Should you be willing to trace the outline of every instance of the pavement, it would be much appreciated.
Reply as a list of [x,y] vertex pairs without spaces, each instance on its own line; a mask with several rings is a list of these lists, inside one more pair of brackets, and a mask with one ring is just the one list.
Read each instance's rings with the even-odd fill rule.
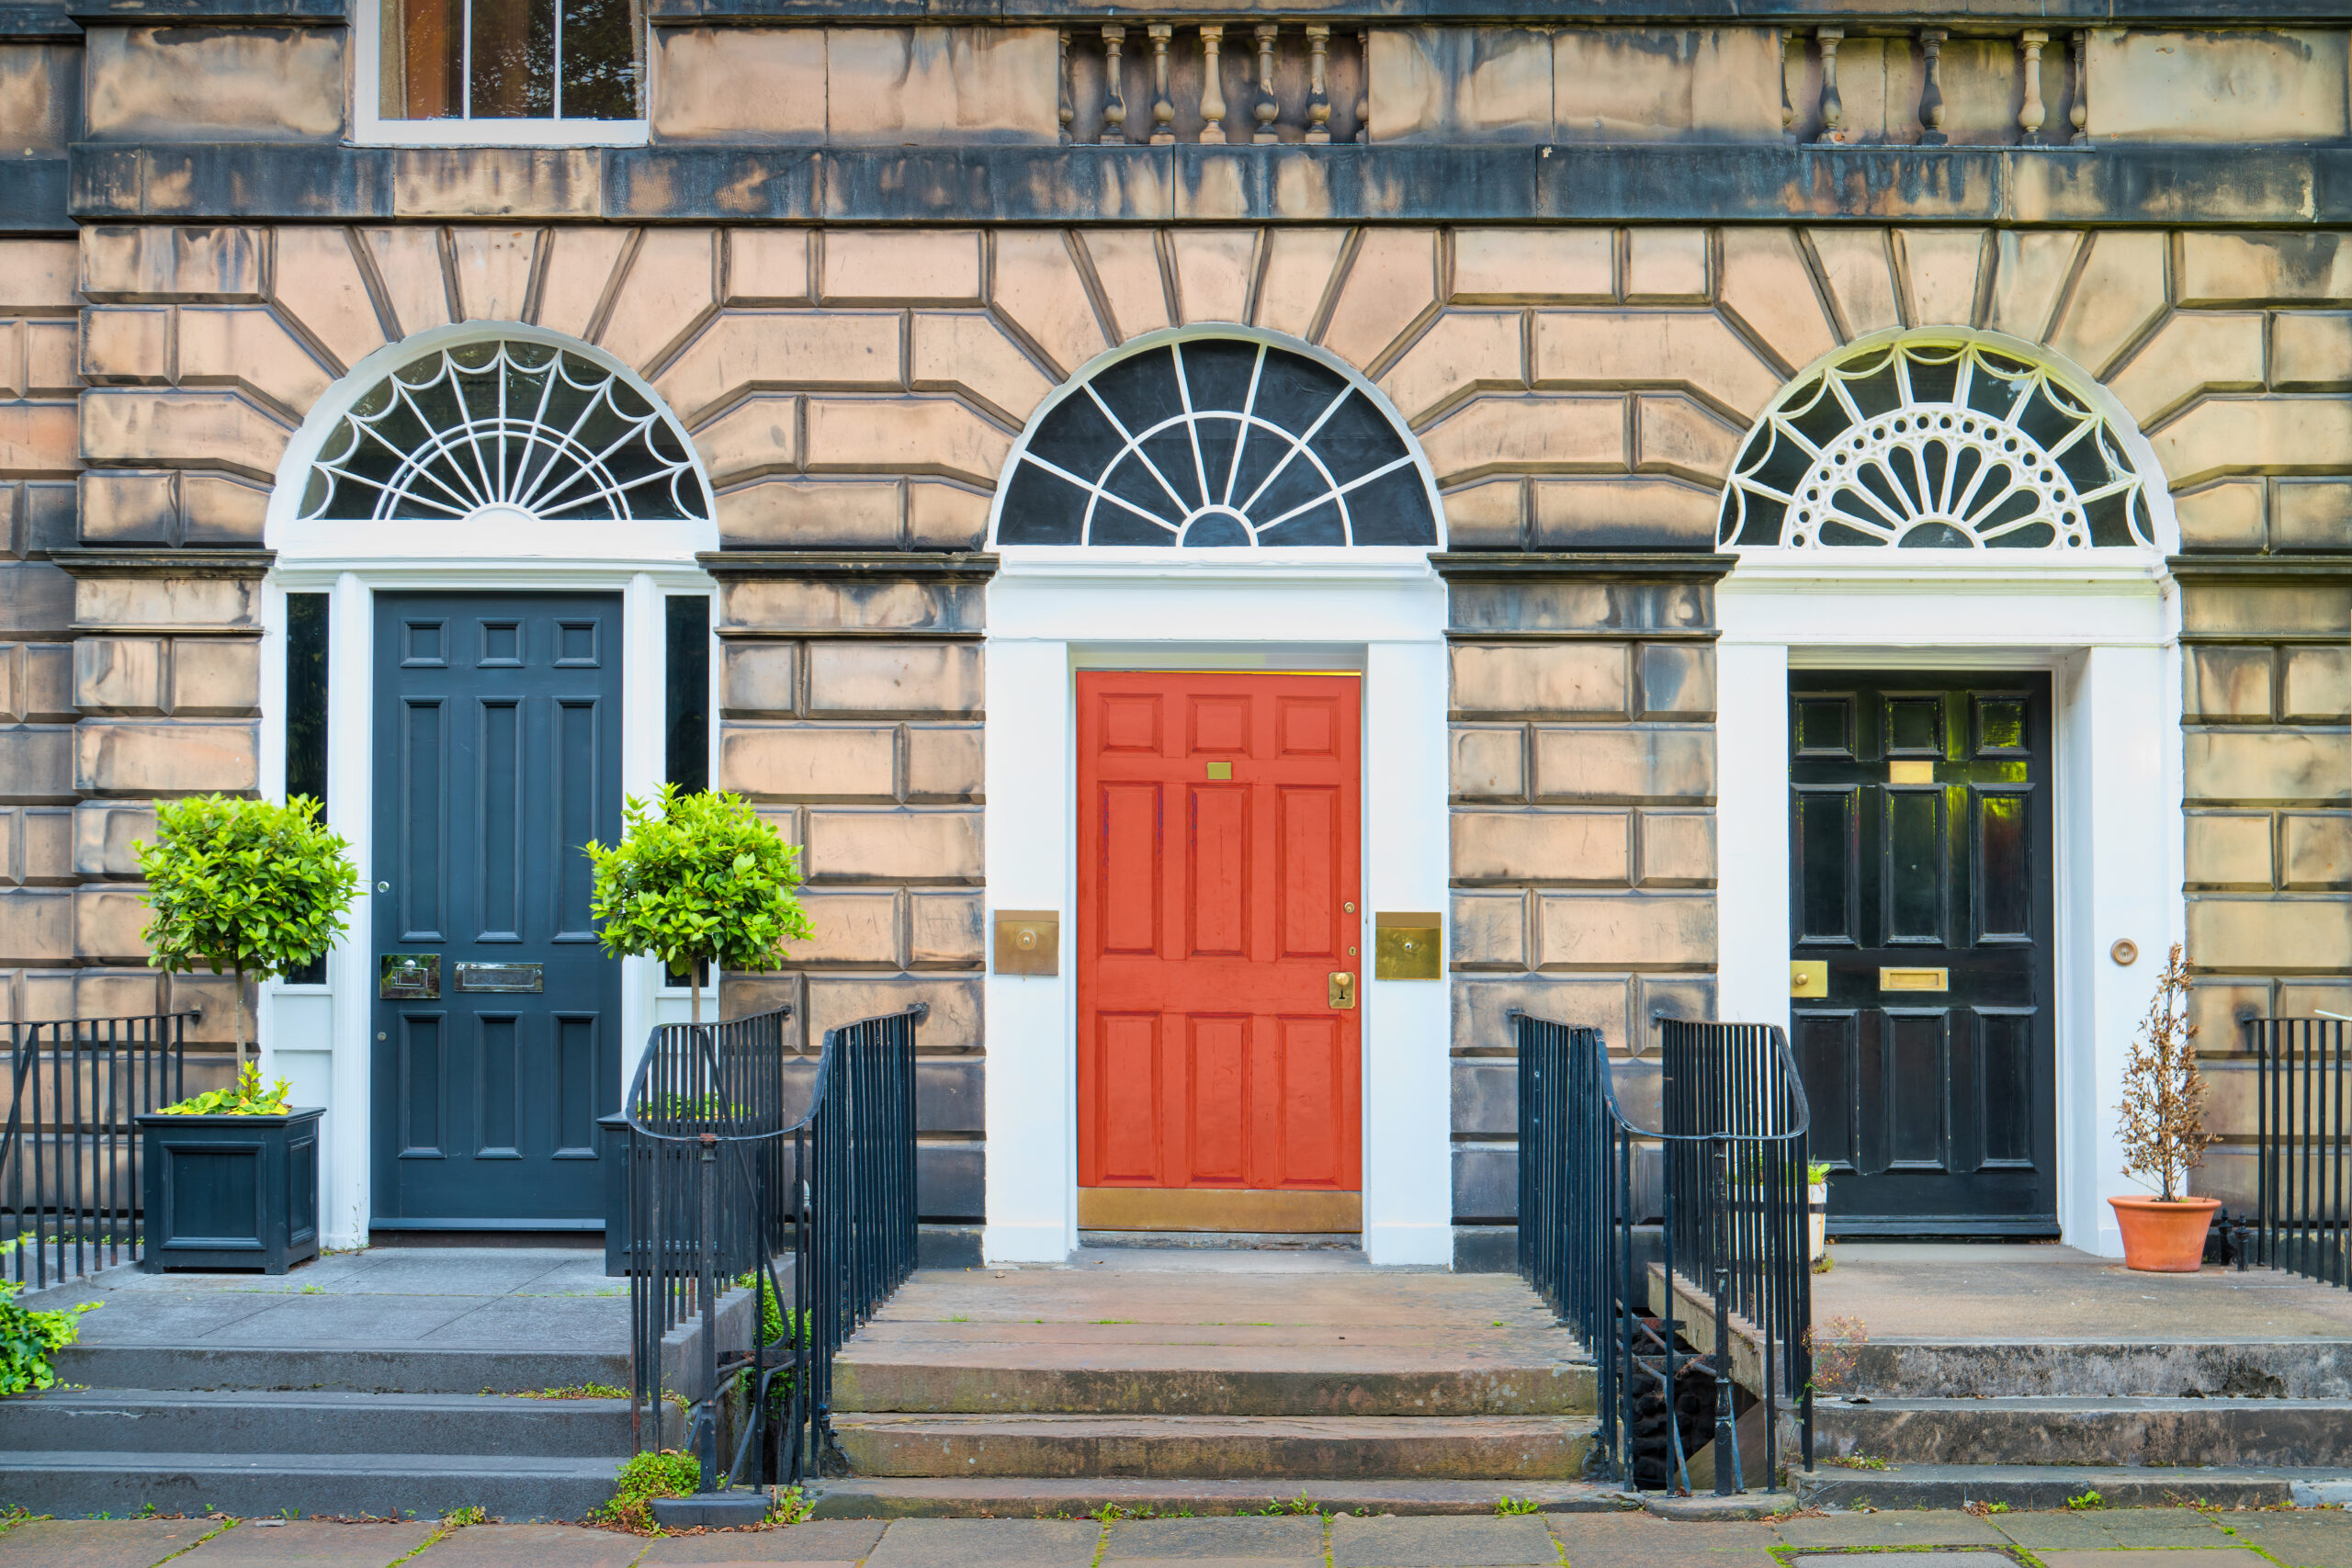
[[0,1568],[660,1568],[769,1563],[827,1564],[843,1568],[1863,1568],[1892,1551],[1929,1554],[1938,1568],[2352,1568],[2352,1515],[2338,1509],[2208,1512],[2182,1508],[2043,1513],[1883,1512],[1816,1513],[1763,1521],[1689,1521],[1631,1511],[1467,1518],[1302,1516],[1074,1519],[820,1520],[766,1530],[695,1533],[648,1539],[572,1526],[487,1524],[445,1529],[426,1521],[33,1520],[0,1532]]

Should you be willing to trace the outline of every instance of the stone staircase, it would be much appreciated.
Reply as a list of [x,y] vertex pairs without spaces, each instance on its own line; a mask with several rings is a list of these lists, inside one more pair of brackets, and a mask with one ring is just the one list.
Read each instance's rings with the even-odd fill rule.
[[1491,1507],[1498,1495],[1579,1495],[1593,1428],[1591,1369],[1574,1339],[1514,1277],[1374,1272],[1352,1253],[1224,1253],[1090,1247],[1065,1268],[920,1272],[845,1348],[836,1366],[834,1426],[853,1478],[826,1486],[823,1511],[1092,1506],[1097,1503],[1215,1507],[1306,1493],[1321,1501],[1361,1495],[1390,1509]]

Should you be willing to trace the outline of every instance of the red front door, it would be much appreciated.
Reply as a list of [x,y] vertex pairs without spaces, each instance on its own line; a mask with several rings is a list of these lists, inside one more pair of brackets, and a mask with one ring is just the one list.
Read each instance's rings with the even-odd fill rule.
[[1358,961],[1360,679],[1352,675],[1083,672],[1078,678],[1079,861],[1080,1186],[1081,1224],[1115,1228],[1350,1229],[1353,1205],[1266,1195],[1360,1192],[1359,1013],[1353,1004]]

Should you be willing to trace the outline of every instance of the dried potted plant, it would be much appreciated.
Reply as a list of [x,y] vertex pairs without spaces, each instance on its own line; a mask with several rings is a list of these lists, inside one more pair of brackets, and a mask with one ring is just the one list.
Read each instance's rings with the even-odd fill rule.
[[2187,1015],[2189,978],[2183,945],[2173,945],[2125,1069],[2119,1130],[2126,1156],[2124,1174],[2158,1188],[2155,1197],[2110,1197],[2121,1232],[2127,1268],[2143,1271],[2196,1272],[2218,1200],[2187,1195],[2187,1171],[2201,1164],[2204,1150],[2214,1140],[2204,1125],[2205,1084],[2197,1068],[2193,1047],[2197,1027]]
[[345,840],[318,820],[318,802],[300,795],[285,804],[217,795],[158,803],[156,842],[136,844],[147,886],[149,964],[170,974],[204,968],[232,976],[236,1054],[232,1084],[141,1117],[147,1269],[259,1268],[274,1275],[318,1253],[318,1108],[292,1109],[284,1080],[265,1090],[258,1060],[245,1060],[245,982],[301,969],[343,934],[358,880]]

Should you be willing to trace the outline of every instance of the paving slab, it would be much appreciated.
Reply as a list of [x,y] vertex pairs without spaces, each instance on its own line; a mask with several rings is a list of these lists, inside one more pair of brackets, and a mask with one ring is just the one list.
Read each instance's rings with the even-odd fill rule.
[[[1953,1552],[1939,1552],[1933,1555],[1933,1568],[2016,1568],[2016,1559],[2004,1552],[1969,1550]],[[1799,1555],[1792,1560],[1794,1568],[1857,1568],[1854,1553]],[[2176,1564],[2174,1568],[2190,1568],[2190,1564]]]
[[384,1568],[412,1554],[438,1527],[432,1521],[363,1523],[304,1520],[281,1523],[247,1521],[204,1542],[178,1561],[187,1568]]
[[2039,1554],[2052,1551],[2086,1551],[2120,1548],[2173,1548],[2188,1546],[2225,1546],[2229,1543],[2211,1518],[2192,1509],[2098,1509],[2071,1512],[2034,1512],[2000,1515],[1991,1520],[2009,1540]]
[[794,1526],[770,1529],[722,1531],[660,1538],[651,1542],[639,1561],[640,1568],[667,1568],[671,1565],[786,1562],[796,1563],[853,1562],[868,1555],[882,1538],[886,1520],[811,1520]]
[[1487,1518],[1360,1517],[1342,1515],[1331,1522],[1331,1562],[1334,1568],[1497,1568],[1537,1564],[1551,1568],[1558,1562],[1558,1550],[1543,1520],[1531,1517]]
[[409,1561],[414,1568],[630,1568],[646,1546],[642,1539],[615,1532],[565,1525],[478,1525],[457,1529]]
[[1693,1563],[1711,1568],[1781,1568],[1770,1551],[1780,1540],[1772,1524],[1758,1522],[1699,1522],[1663,1519],[1645,1513],[1558,1515],[1546,1520],[1570,1568],[1685,1568]]
[[1992,1523],[1959,1510],[1926,1510],[1916,1512],[1831,1515],[1791,1517],[1779,1525],[1781,1540],[1794,1548],[1847,1548],[2006,1545],[2008,1540]]
[[146,1568],[183,1551],[222,1526],[219,1520],[198,1518],[184,1520],[38,1520],[19,1525],[0,1535],[0,1564],[6,1568]]
[[2036,1553],[2045,1568],[2277,1568],[2269,1560],[2251,1549],[2225,1547],[2199,1551],[2186,1558],[2178,1549],[2128,1550],[2098,1551],[2069,1551]]
[[1143,1562],[1240,1561],[1255,1562],[1321,1562],[1324,1549],[1324,1524],[1320,1518],[1216,1517],[1127,1520],[1112,1524],[1101,1562],[1106,1564],[1137,1565]]
[[2352,1514],[2338,1510],[2299,1510],[2293,1513],[2235,1514],[2216,1522],[2219,1531],[2233,1542],[2256,1546],[2288,1568],[2352,1568]]
[[867,1561],[868,1568],[981,1568],[985,1565],[1001,1565],[1005,1568],[1090,1568],[1103,1533],[1100,1525],[1074,1521],[898,1519],[892,1522]]

